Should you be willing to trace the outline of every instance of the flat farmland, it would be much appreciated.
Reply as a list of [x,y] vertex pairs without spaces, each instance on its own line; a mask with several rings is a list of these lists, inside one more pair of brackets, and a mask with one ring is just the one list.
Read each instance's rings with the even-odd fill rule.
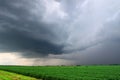
[[20,74],[33,77],[36,78],[46,80],[120,80],[120,66],[118,65],[102,65],[98,66],[94,65],[96,66],[0,66],[0,70],[2,70],[12,72],[19,74]]

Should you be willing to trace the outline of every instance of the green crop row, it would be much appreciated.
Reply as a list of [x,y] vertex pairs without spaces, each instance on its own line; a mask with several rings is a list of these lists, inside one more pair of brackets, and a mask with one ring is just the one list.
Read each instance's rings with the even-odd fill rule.
[[44,80],[120,80],[120,68],[119,64],[118,66],[113,65],[115,66],[0,66],[0,69],[3,70],[4,70],[17,73],[29,76],[37,78],[40,78]]

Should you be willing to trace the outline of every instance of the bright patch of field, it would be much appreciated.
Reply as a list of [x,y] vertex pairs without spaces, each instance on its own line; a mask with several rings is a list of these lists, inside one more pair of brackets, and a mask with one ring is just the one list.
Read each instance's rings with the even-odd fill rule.
[[1,71],[2,70],[11,71],[9,72],[14,72],[25,75],[33,77],[40,78],[44,80],[120,80],[120,66],[118,65],[114,66],[116,65],[110,65],[106,66],[0,66]]
[[0,70],[0,80],[37,80],[37,79],[25,76],[13,73],[5,71]]

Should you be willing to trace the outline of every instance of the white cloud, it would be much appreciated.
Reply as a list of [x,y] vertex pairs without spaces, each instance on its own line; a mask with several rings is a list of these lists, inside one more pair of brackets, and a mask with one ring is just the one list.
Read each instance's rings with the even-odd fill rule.
[[45,13],[43,17],[43,20],[49,22],[53,23],[57,21],[58,20],[64,20],[65,18],[66,16],[67,18],[67,13],[63,10],[61,4],[58,2],[54,0],[49,0],[51,1],[47,0],[43,0],[43,4],[45,5]]

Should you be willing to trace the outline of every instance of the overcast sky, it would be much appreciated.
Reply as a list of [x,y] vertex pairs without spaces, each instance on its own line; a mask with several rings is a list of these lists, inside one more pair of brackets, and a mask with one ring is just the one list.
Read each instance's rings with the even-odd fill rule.
[[90,64],[120,64],[120,1],[118,0],[0,0],[0,64],[3,65],[59,65]]

